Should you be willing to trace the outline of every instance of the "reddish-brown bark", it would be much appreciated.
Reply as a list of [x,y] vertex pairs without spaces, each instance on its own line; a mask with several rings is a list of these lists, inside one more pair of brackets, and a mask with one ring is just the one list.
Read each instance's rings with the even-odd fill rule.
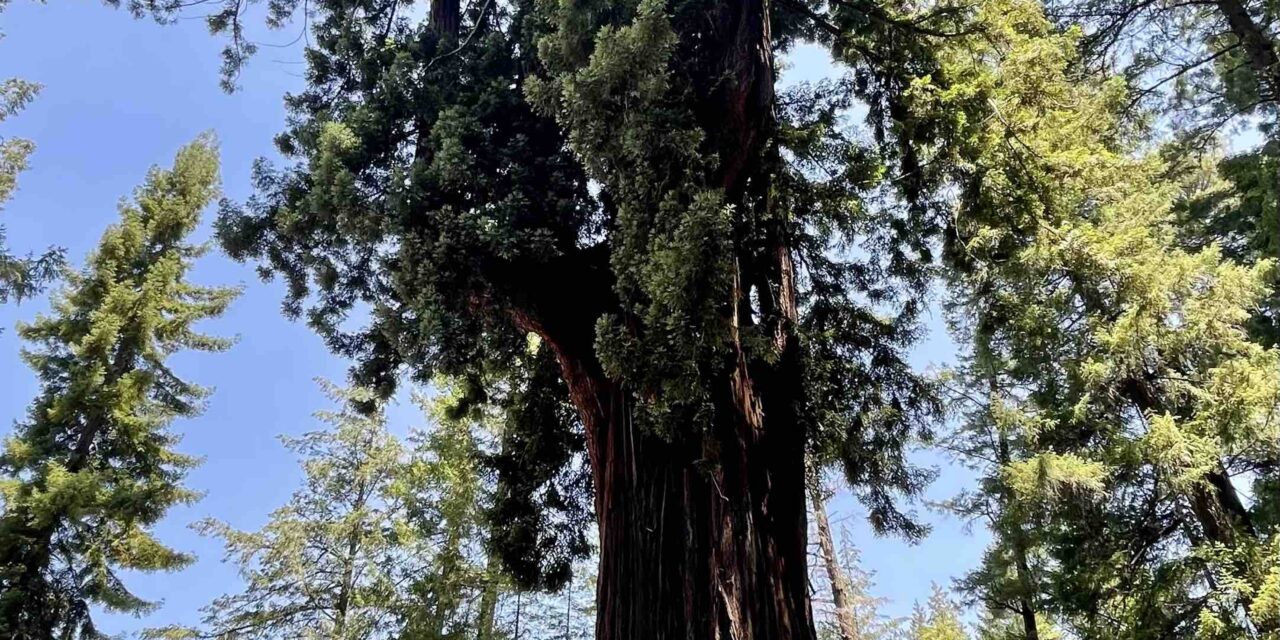
[[[552,348],[584,426],[593,475],[600,547],[596,637],[603,640],[726,639],[812,639],[814,635],[808,595],[805,460],[805,435],[797,414],[801,396],[799,343],[794,333],[797,317],[794,269],[781,217],[768,210],[769,175],[778,155],[774,143],[774,75],[767,0],[723,1],[713,13],[721,69],[706,74],[715,84],[705,88],[706,103],[698,105],[721,161],[713,180],[739,215],[768,220],[766,249],[741,252],[732,288],[723,292],[729,344],[725,364],[705,380],[715,408],[709,424],[690,424],[664,437],[634,425],[635,392],[605,375],[594,351],[595,321],[605,312],[617,312],[607,254],[585,250],[526,280],[520,273],[503,274],[516,285],[502,297],[512,301],[511,316],[521,329],[538,334]],[[736,332],[755,315],[767,323],[777,357],[771,364],[748,363]],[[748,292],[757,292],[754,315]]]

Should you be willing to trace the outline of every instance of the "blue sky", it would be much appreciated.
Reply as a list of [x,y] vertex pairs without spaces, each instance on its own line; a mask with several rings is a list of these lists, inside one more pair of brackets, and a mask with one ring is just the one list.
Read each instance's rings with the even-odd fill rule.
[[[222,149],[224,192],[239,201],[248,196],[250,163],[256,158],[275,154],[270,142],[283,125],[282,94],[300,87],[300,51],[264,48],[240,79],[242,90],[229,96],[218,89],[219,45],[196,19],[162,27],[86,0],[42,4],[17,0],[0,17],[0,78],[19,77],[45,85],[39,97],[25,112],[4,124],[0,135],[31,138],[38,147],[13,199],[0,212],[12,250],[24,252],[59,244],[77,266],[116,216],[115,204],[141,181],[150,165],[169,163],[177,149],[204,131],[216,131]],[[244,284],[245,292],[227,314],[206,326],[211,333],[240,337],[231,352],[178,356],[174,366],[187,379],[216,389],[203,416],[174,425],[184,436],[182,450],[205,459],[188,483],[207,494],[197,505],[173,510],[159,528],[159,536],[170,545],[199,555],[198,563],[179,573],[129,576],[129,585],[142,597],[164,600],[163,607],[143,621],[115,616],[101,619],[103,630],[117,634],[160,624],[199,622],[199,608],[214,597],[240,587],[233,567],[222,564],[219,541],[201,538],[186,527],[210,515],[242,528],[256,528],[293,493],[300,475],[293,459],[276,438],[280,434],[296,434],[318,427],[310,413],[328,407],[313,378],[344,379],[346,363],[330,354],[306,326],[285,320],[279,312],[282,286],[259,281],[249,265],[239,265],[213,251],[199,265],[193,278],[205,284]],[[889,613],[907,615],[914,600],[927,598],[932,582],[945,584],[977,563],[986,541],[983,532],[968,533],[954,518],[930,514],[935,534],[918,546],[869,535],[860,509],[845,496],[832,502],[833,518],[849,528],[868,568],[877,572],[877,594],[890,599]],[[21,418],[37,389],[34,376],[21,362],[13,325],[46,309],[45,299],[0,307],[0,434]],[[803,49],[792,56],[789,78],[815,78],[832,72],[829,62],[817,50]],[[934,320],[932,333],[914,356],[920,366],[948,361],[952,348]],[[946,499],[968,476],[961,471],[947,466],[929,497]],[[398,431],[423,423],[408,402],[390,413]],[[288,42],[295,34],[264,35],[267,42]],[[928,465],[946,462],[929,454],[920,455]]]

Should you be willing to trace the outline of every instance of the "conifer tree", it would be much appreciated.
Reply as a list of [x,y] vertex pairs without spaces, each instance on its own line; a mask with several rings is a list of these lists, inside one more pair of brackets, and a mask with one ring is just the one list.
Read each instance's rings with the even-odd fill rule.
[[154,169],[130,202],[120,205],[120,222],[108,229],[81,272],[70,274],[50,313],[18,328],[19,335],[31,345],[23,354],[40,379],[41,389],[28,414],[8,438],[0,461],[3,514],[0,518],[0,636],[22,640],[101,638],[90,615],[92,607],[133,614],[146,613],[153,605],[128,591],[120,571],[171,571],[191,563],[192,557],[164,546],[150,531],[172,505],[194,502],[198,495],[181,484],[196,459],[175,450],[178,438],[168,427],[175,418],[196,416],[208,391],[182,379],[165,363],[169,356],[184,350],[222,351],[230,342],[198,333],[195,323],[221,314],[236,295],[235,289],[194,285],[186,277],[203,248],[188,241],[218,189],[218,159],[212,138],[204,137],[181,149],[171,170]]
[[[5,244],[4,228],[0,225],[0,303],[32,296],[40,291],[43,284],[54,277],[61,266],[63,254],[60,250],[51,250],[39,256],[17,256],[10,253]],[[17,175],[27,167],[28,159],[34,147],[30,140],[0,136],[0,206],[9,200],[17,185]],[[0,123],[17,114],[35,97],[40,88],[37,84],[17,78],[0,80]],[[0,13],[5,9],[5,3],[0,3]]]
[[[821,560],[821,567],[815,567],[813,581],[815,589],[814,604],[819,640],[891,640],[899,635],[899,620],[891,619],[881,612],[886,600],[875,596],[870,592],[874,586],[874,574],[862,567],[859,550],[850,543],[847,531],[838,540],[832,530],[826,510],[826,492],[813,487],[811,491],[818,550]],[[823,597],[830,594],[830,602],[825,602]]]
[[971,637],[961,617],[961,611],[944,590],[935,585],[925,605],[917,604],[909,621],[905,640],[967,640]]
[[[834,620],[834,626],[840,640],[854,640],[858,638],[857,623],[854,617],[852,586],[850,579],[841,565],[836,549],[827,511],[828,490],[821,485],[821,481],[815,478],[810,480],[810,500],[811,512],[814,522],[818,549],[831,597],[831,616]],[[824,636],[823,624],[819,623],[819,638]]]
[[[1245,120],[1253,120],[1272,141],[1279,140],[1276,117],[1280,110],[1280,37],[1270,13],[1274,10],[1269,0],[1218,0],[1202,3],[1154,3],[1137,0],[1052,0],[1046,3],[1049,12],[1065,29],[1078,28],[1082,37],[1077,41],[1084,65],[1091,70],[1120,73],[1130,87],[1124,108],[1133,116],[1144,106],[1173,117],[1181,135],[1192,143],[1186,150],[1213,143],[1217,133]],[[1274,163],[1274,146],[1268,154]]]
[[147,632],[153,638],[322,638],[334,640],[358,640],[394,637],[402,600],[397,584],[414,573],[402,559],[415,551],[403,504],[393,498],[393,489],[405,460],[400,443],[387,432],[380,409],[363,416],[349,407],[354,403],[370,403],[374,395],[362,389],[343,389],[322,382],[328,397],[342,406],[338,411],[316,413],[331,428],[281,440],[301,458],[305,479],[288,504],[272,513],[268,524],[256,532],[241,532],[218,520],[206,519],[195,527],[203,534],[224,539],[227,560],[237,563],[246,584],[242,592],[220,596],[204,609],[203,629],[170,627]]
[[501,629],[513,640],[518,637],[528,640],[580,640],[594,637],[595,613],[595,591],[594,568],[590,560],[575,564],[573,577],[559,590],[524,594],[519,635],[516,634],[509,597]]
[[[949,125],[960,197],[949,252],[956,290],[965,307],[968,336],[984,367],[999,367],[999,400],[1022,417],[1007,421],[1030,455],[1003,465],[998,475],[1020,511],[1036,512],[1037,535],[1055,567],[1050,600],[1081,637],[1275,637],[1276,530],[1258,516],[1264,509],[1243,500],[1237,483],[1249,473],[1269,483],[1280,435],[1275,416],[1280,389],[1280,352],[1250,341],[1246,323],[1274,281],[1274,264],[1266,259],[1247,266],[1226,260],[1216,245],[1189,252],[1175,242],[1173,204],[1181,187],[1157,155],[1142,153],[1124,116],[1128,96],[1122,79],[1079,75],[1078,31],[1054,32],[1034,3],[988,3],[982,8],[983,38],[940,53],[945,83],[923,81],[911,89],[913,105]],[[990,395],[990,376],[979,370],[974,393]],[[975,51],[991,63],[975,66]]]
[[[1176,231],[1180,245],[1193,252],[1215,244],[1227,259],[1244,264],[1254,264],[1261,260],[1280,258],[1280,162],[1277,158],[1280,142],[1269,142],[1257,149],[1233,155],[1195,153],[1184,144],[1171,144],[1165,154],[1172,168],[1182,175],[1186,192],[1175,205],[1177,217]],[[1252,338],[1264,346],[1280,345],[1280,278],[1253,312],[1249,327]]]
[[[1228,258],[1248,262],[1280,256],[1280,215],[1275,187],[1280,181],[1280,37],[1269,0],[1216,0],[1212,2],[1153,3],[1140,0],[1051,0],[1047,9],[1063,28],[1080,28],[1082,37],[1077,40],[1084,64],[1092,71],[1117,72],[1130,87],[1125,108],[1127,118],[1146,118],[1153,114],[1173,125],[1174,140],[1165,155],[1172,171],[1207,171],[1214,188],[1201,190],[1180,207],[1180,234],[1187,246],[1195,248],[1217,243]],[[1255,311],[1250,331],[1264,346],[1280,343],[1280,285],[1276,285]],[[1252,127],[1264,141],[1252,148],[1222,154],[1224,134],[1234,138]]]
[[948,394],[958,414],[959,425],[945,440],[948,451],[953,453],[961,464],[977,472],[980,484],[976,490],[966,491],[944,504],[947,508],[970,521],[980,520],[995,535],[980,568],[961,581],[960,590],[995,615],[1011,613],[1020,620],[1020,639],[1037,640],[1042,637],[1045,621],[1043,601],[1047,589],[1041,550],[1035,533],[1046,525],[1036,512],[1017,499],[1005,473],[1013,465],[1022,463],[1038,454],[1034,437],[1039,427],[1029,413],[1023,410],[1003,371],[1008,364],[996,361],[978,345],[969,363],[953,377],[958,383],[949,386]]
[[[920,536],[925,530],[900,507],[900,497],[918,492],[925,477],[904,456],[932,404],[902,355],[915,334],[934,228],[925,208],[900,204],[894,194],[919,191],[918,165],[894,155],[890,141],[905,133],[879,103],[872,109],[873,135],[861,136],[842,117],[860,94],[877,101],[884,88],[932,68],[911,43],[954,36],[963,6],[916,7],[913,3],[610,0],[588,3],[433,1],[425,21],[394,0],[370,3],[286,1],[268,4],[276,25],[304,6],[314,33],[307,90],[289,99],[291,128],[278,139],[288,167],[259,167],[256,198],[224,212],[219,234],[232,257],[256,261],[290,285],[286,312],[306,317],[336,351],[355,360],[358,381],[389,393],[403,367],[425,382],[441,375],[464,381],[479,401],[522,401],[519,426],[505,430],[493,516],[508,527],[494,544],[521,589],[555,589],[569,578],[572,561],[588,553],[577,519],[593,513],[600,546],[597,634],[605,640],[695,636],[813,638],[807,591],[805,455],[814,448],[835,453],[878,529]],[[806,38],[832,48],[857,68],[847,79],[782,92],[777,87],[776,56]],[[243,2],[225,2],[214,27],[238,39]],[[372,310],[362,327],[345,321],[358,304]],[[233,41],[232,67],[243,60]]]
[[[485,510],[497,484],[480,466],[493,434],[488,420],[458,405],[456,392],[446,384],[440,396],[414,398],[429,419],[429,427],[413,430],[404,444],[388,431],[380,399],[368,388],[341,389],[325,382],[326,393],[342,408],[316,414],[328,428],[283,441],[300,456],[305,480],[287,505],[275,511],[261,531],[243,532],[212,519],[198,524],[200,532],[224,539],[227,560],[238,565],[245,584],[241,591],[219,597],[206,607],[203,624],[197,628],[176,626],[150,630],[147,637],[162,639],[221,638],[291,638],[433,640],[497,640],[510,636],[510,621],[503,618],[513,594],[510,577],[503,573],[489,547],[490,527]],[[525,630],[533,629],[537,611],[562,611],[563,594],[536,594],[525,601]],[[577,609],[576,633],[588,620]],[[577,592],[579,606],[590,606],[591,599]]]
[[502,637],[497,611],[512,585],[489,547],[490,527],[485,509],[493,501],[494,481],[482,466],[484,453],[492,448],[494,418],[473,407],[461,407],[456,387],[441,383],[442,393],[434,398],[416,397],[432,426],[413,432],[411,458],[397,480],[395,491],[407,509],[407,522],[427,550],[418,552],[408,585],[403,626],[397,637],[403,640],[434,640],[465,639],[495,640]]

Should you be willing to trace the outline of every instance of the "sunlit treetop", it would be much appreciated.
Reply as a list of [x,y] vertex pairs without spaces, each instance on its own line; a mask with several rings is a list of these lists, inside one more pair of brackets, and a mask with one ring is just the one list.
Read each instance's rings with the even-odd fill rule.
[[120,221],[108,229],[80,272],[66,274],[66,284],[54,299],[51,312],[17,328],[27,347],[22,354],[39,379],[40,389],[25,419],[16,424],[0,455],[0,494],[5,509],[0,521],[0,636],[19,638],[100,638],[92,616],[95,607],[131,614],[144,613],[156,606],[129,591],[123,571],[170,571],[190,564],[193,557],[164,545],[151,530],[172,506],[192,503],[199,495],[182,484],[186,474],[198,460],[175,449],[179,438],[168,426],[176,419],[199,414],[208,391],[179,377],[166,361],[178,351],[223,351],[231,341],[202,334],[195,324],[223,313],[238,292],[235,288],[198,286],[186,277],[205,247],[189,242],[203,211],[218,193],[218,156],[212,140],[204,137],[180,150],[171,170],[154,169],[130,201],[120,205]]

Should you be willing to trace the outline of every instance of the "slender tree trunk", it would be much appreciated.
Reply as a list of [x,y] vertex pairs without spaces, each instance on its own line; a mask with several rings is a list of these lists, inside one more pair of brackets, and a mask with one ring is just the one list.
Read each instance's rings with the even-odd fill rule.
[[[1039,640],[1037,612],[1034,600],[1036,588],[1030,569],[1028,557],[1028,542],[1021,520],[1016,517],[1012,529],[1007,532],[1011,549],[1014,555],[1016,575],[1019,587],[1018,606],[1023,625],[1025,640]],[[1007,437],[1002,433],[996,435],[999,439],[999,460],[1002,467],[1007,467],[1011,462],[1011,454]],[[1002,495],[1005,510],[1012,508],[1013,502],[1011,493],[1006,487]],[[993,379],[992,388],[994,393],[997,388]]]
[[483,587],[481,595],[477,619],[478,635],[478,640],[494,640],[495,636],[494,631],[499,587],[500,569],[499,562],[494,554],[490,554],[487,562]]
[[1230,30],[1240,43],[1251,68],[1257,76],[1258,90],[1259,97],[1267,101],[1280,100],[1280,67],[1275,44],[1271,37],[1250,13],[1247,6],[1240,0],[1216,0],[1215,4],[1228,25]]
[[518,640],[521,638],[520,626],[521,624],[521,617],[522,593],[517,590],[516,609],[513,639]]
[[344,562],[340,588],[335,606],[334,640],[345,640],[347,619],[351,600],[351,593],[354,570],[354,563],[353,558],[357,543],[354,535],[348,542],[347,555]]
[[569,582],[565,589],[566,597],[566,605],[564,623],[564,639],[569,640],[570,638],[570,629],[572,605],[572,591],[573,587],[571,574]]
[[1019,610],[1023,624],[1025,640],[1039,640],[1037,614],[1032,597],[1034,585],[1031,579],[1026,549],[1020,538],[1014,541],[1013,550],[1015,554],[1016,570],[1021,592],[1019,600]]
[[851,588],[848,577],[839,562],[827,513],[825,496],[819,480],[814,479],[810,486],[810,492],[813,512],[815,519],[819,545],[831,587],[837,623],[841,640],[861,640],[861,634],[857,627],[853,604],[850,600]]
[[[354,588],[356,557],[359,550],[362,534],[363,523],[356,523],[358,528],[349,534],[343,559],[341,579],[335,605],[334,620],[334,640],[345,640],[347,632],[347,625],[352,595]],[[357,494],[353,510],[358,511],[363,508],[365,501],[365,488],[361,487]]]

